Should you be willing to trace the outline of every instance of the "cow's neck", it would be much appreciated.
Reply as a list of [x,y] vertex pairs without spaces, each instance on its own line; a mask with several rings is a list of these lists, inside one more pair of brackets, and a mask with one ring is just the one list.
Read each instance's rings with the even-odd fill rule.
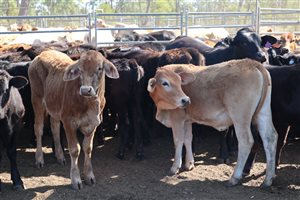
[[7,112],[9,105],[8,107],[10,100],[10,90],[6,90],[0,97],[0,119],[3,119],[5,116]]
[[209,52],[203,52],[203,54],[206,60],[206,65],[211,65],[227,61],[231,60],[236,58],[235,53],[236,55],[235,48],[233,47],[223,47],[221,48],[216,48]]

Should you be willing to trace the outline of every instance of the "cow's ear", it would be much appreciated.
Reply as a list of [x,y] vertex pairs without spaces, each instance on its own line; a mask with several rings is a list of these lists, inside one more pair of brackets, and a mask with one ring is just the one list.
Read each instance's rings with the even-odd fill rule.
[[81,74],[80,70],[77,64],[77,63],[74,64],[69,66],[65,72],[63,78],[64,81],[69,81],[74,80],[80,76]]
[[119,74],[117,69],[116,69],[115,65],[110,62],[110,61],[107,60],[103,62],[103,66],[105,71],[106,76],[113,79],[117,79],[119,78]]
[[156,80],[155,78],[150,78],[152,79],[149,79],[147,88],[148,92],[152,93],[154,91]]
[[277,39],[275,37],[268,35],[264,35],[266,36],[262,36],[261,39],[261,46],[263,47],[270,48],[273,44],[277,43]]
[[181,77],[181,85],[185,85],[190,83],[194,81],[196,78],[194,75],[194,74],[186,72],[181,72],[177,74]]
[[28,80],[25,77],[21,76],[15,76],[11,78],[9,82],[9,86],[12,86],[18,89],[20,89],[24,87],[28,84]]

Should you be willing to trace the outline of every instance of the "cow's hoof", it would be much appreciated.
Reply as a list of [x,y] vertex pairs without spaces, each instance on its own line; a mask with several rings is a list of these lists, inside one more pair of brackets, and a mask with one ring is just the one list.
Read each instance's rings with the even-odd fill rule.
[[242,177],[246,177],[250,175],[250,171],[245,170],[244,172],[243,170]]
[[260,188],[265,189],[271,188],[269,187],[272,186],[272,180],[268,181],[264,180],[264,181],[260,186]]
[[80,181],[72,183],[72,188],[76,190],[79,190],[83,188],[82,182]]
[[171,176],[172,176],[179,173],[179,168],[177,167],[173,167],[169,170],[168,175]]
[[136,159],[140,161],[142,161],[144,159],[144,155],[141,153],[137,153],[136,155]]
[[61,159],[57,159],[58,163],[63,166],[67,165],[66,164],[66,162],[65,158]]
[[193,162],[189,162],[189,163],[185,165],[185,170],[188,171],[192,171],[190,170],[194,169],[194,167],[195,167]]
[[231,163],[229,158],[219,158],[218,157],[217,162],[221,164],[225,164],[229,165]]
[[95,177],[88,177],[90,178],[85,178],[85,183],[90,186],[95,185],[96,181]]
[[241,179],[238,179],[233,177],[227,182],[227,186],[230,187],[232,187],[238,185],[240,180]]
[[13,190],[17,191],[21,191],[26,189],[24,185],[22,184],[20,185],[13,185]]
[[122,153],[117,153],[116,156],[118,159],[123,160],[125,159],[125,155]]
[[41,169],[42,168],[44,167],[44,163],[42,162],[37,162],[36,164],[37,168]]

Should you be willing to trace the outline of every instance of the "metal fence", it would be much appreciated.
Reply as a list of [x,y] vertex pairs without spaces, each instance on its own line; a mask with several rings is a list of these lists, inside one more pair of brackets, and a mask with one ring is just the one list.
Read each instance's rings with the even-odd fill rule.
[[185,15],[185,35],[189,35],[188,32],[190,29],[203,28],[224,28],[228,29],[228,32],[233,33],[235,33],[237,28],[238,29],[244,27],[250,27],[255,28],[255,13],[251,12],[187,12]]
[[[14,23],[8,23],[13,20],[15,24],[17,20],[21,19],[28,22],[28,21],[33,20],[34,20],[31,24],[29,21],[29,24],[36,26],[40,25],[41,29],[42,30],[32,31],[20,31],[22,32],[10,31],[0,32],[0,34],[16,34],[37,33],[42,33],[73,32],[91,32],[91,30],[86,24],[92,25],[91,24],[91,18],[90,14],[83,14],[79,15],[70,15],[64,16],[66,15],[54,16],[6,16],[0,17],[1,25],[5,24],[4,21],[6,21],[8,25],[12,24]],[[54,24],[58,25],[62,24],[62,21],[66,21],[69,22],[75,19],[76,19],[78,20],[76,21],[81,23],[78,25],[82,24],[79,28],[72,30],[65,30],[62,26],[58,29],[50,30],[43,30],[43,28],[48,27],[48,25],[54,22],[55,21],[56,23]],[[73,26],[72,24],[69,26]]]
[[[278,34],[289,31],[300,34],[300,9],[289,9],[267,8],[262,8],[256,7],[256,12],[188,12],[186,11],[178,13],[120,13],[114,14],[96,13],[77,15],[43,16],[4,16],[0,17],[0,21],[2,25],[8,25],[13,23],[13,22],[21,19],[26,22],[40,27],[59,26],[60,28],[52,30],[25,31],[19,32],[10,31],[0,32],[0,34],[15,34],[38,33],[72,32],[88,32],[90,40],[91,41],[93,32],[95,39],[93,45],[101,45],[113,43],[114,42],[99,42],[97,35],[97,31],[104,30],[110,31],[131,30],[176,30],[182,35],[188,35],[190,30],[198,28],[225,28],[230,33],[234,34],[237,29],[244,27],[251,27],[261,34],[268,34],[270,33],[259,30],[263,27],[271,27],[273,31],[272,34]],[[115,27],[97,28],[97,20],[101,18],[109,24],[120,22],[132,24],[137,24],[139,28],[133,27],[131,28]],[[78,26],[78,28],[73,30],[66,30],[61,27],[69,24],[71,26]]]
[[[96,45],[101,44],[111,44],[108,42],[98,42],[97,37],[97,31],[106,30],[114,31],[127,30],[136,30],[134,31],[141,30],[178,30],[182,36],[183,34],[183,13],[141,13],[111,14],[107,14],[102,13],[98,14],[95,14],[94,21],[95,37]],[[96,26],[98,18],[103,19],[107,22],[112,24],[116,22],[129,23],[138,25],[138,27],[130,27],[122,28],[124,27],[98,28]],[[113,42],[116,44],[129,43],[127,42]]]
[[257,13],[258,19],[257,24],[258,30],[260,34],[270,34],[269,32],[259,31],[262,27],[270,27],[272,30],[272,34],[281,34],[288,31],[293,32],[296,34],[300,34],[300,9],[292,9],[270,8],[258,8],[258,15]]

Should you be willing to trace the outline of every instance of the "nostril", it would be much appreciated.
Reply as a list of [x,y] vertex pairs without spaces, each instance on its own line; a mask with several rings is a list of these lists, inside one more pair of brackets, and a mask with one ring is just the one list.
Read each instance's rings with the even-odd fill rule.
[[190,101],[191,100],[187,97],[188,98],[183,98],[181,101],[182,105],[184,105],[184,106],[188,104]]

